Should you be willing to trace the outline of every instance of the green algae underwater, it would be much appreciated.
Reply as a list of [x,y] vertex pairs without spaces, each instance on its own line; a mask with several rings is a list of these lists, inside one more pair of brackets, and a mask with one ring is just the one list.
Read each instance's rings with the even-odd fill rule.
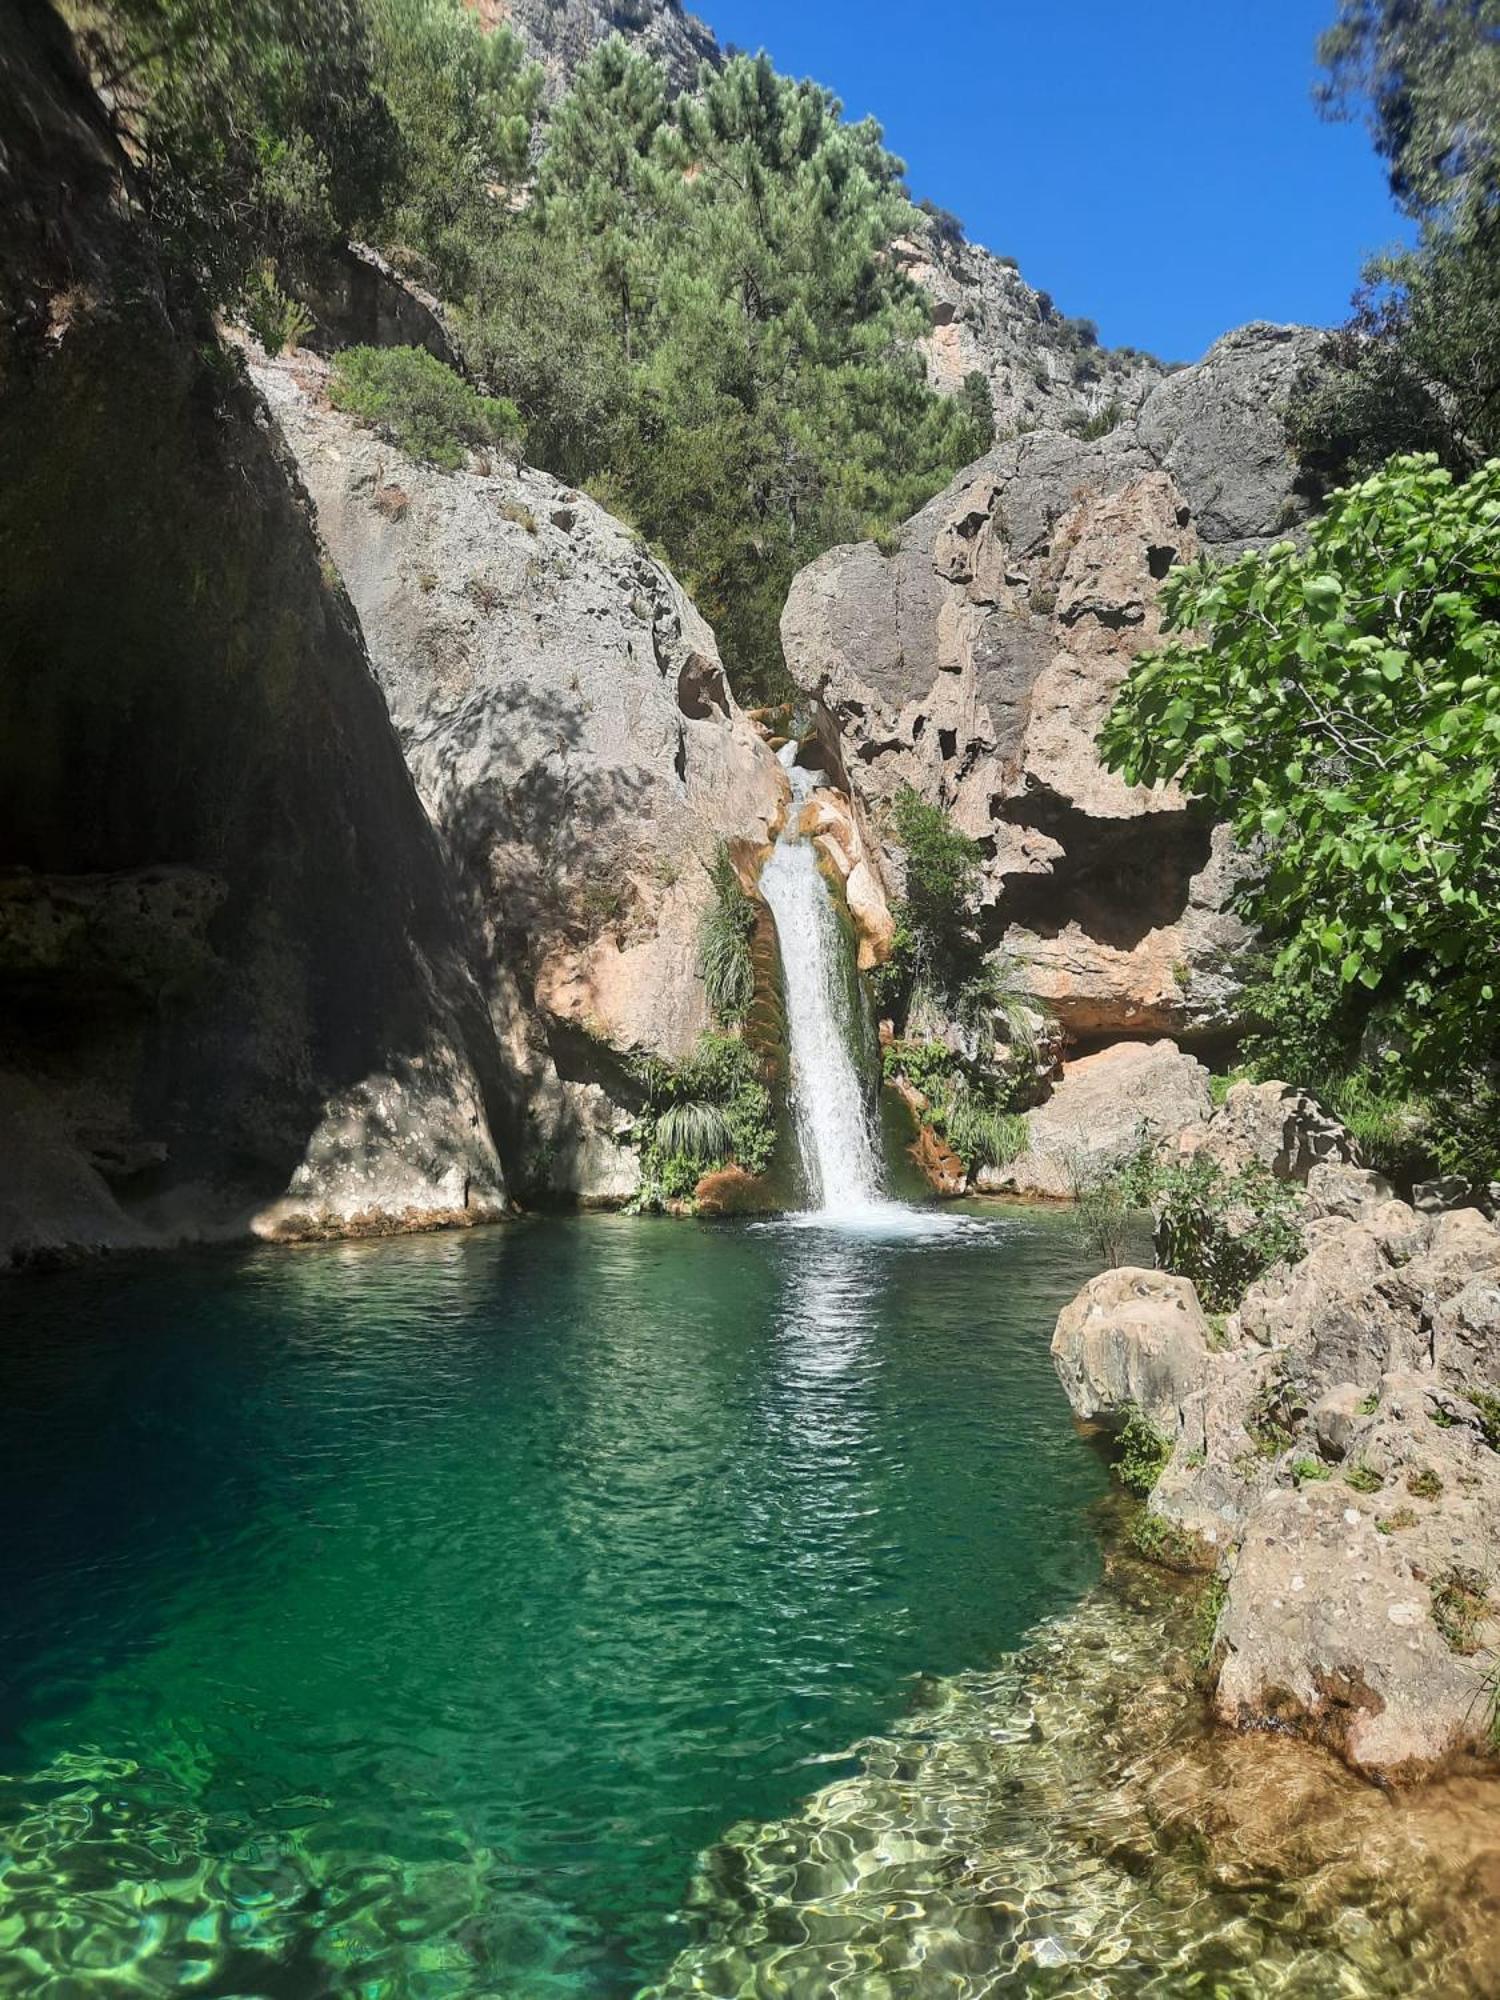
[[613,1996],[663,1977],[688,1939],[682,1913],[697,1859],[735,1824],[771,1822],[860,1765],[854,1747],[921,1706],[934,1677],[985,1666],[1089,1592],[1101,1561],[1089,1514],[1107,1476],[1073,1426],[1046,1353],[1053,1316],[1086,1271],[1064,1218],[993,1210],[873,1236],[788,1223],[713,1225],[595,1216],[534,1220],[457,1236],[116,1263],[24,1280],[8,1288],[0,1360],[0,1477],[5,1515],[0,1712],[0,1990],[55,1996],[108,1993]]

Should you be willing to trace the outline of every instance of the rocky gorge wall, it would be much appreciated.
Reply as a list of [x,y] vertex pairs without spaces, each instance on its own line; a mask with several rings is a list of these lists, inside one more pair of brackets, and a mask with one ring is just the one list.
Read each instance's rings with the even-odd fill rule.
[[471,1220],[503,1209],[506,1182],[489,1123],[500,1096],[500,1062],[441,855],[408,776],[346,596],[324,566],[297,485],[266,427],[263,406],[219,352],[210,328],[173,315],[147,240],[130,214],[128,173],[50,8],[21,0],[0,26],[0,744],[0,1264],[84,1246],[126,1247],[216,1233],[306,1233]]
[[1247,931],[1227,907],[1237,867],[1227,839],[1178,793],[1129,787],[1100,767],[1094,738],[1133,656],[1160,634],[1159,586],[1175,562],[1265,544],[1304,517],[1279,413],[1318,336],[1302,329],[1253,324],[1223,338],[1199,364],[1157,381],[1134,414],[1097,440],[1041,430],[1001,442],[905,524],[889,554],[872,542],[832,549],[796,577],[781,623],[786,661],[797,683],[828,710],[856,791],[876,813],[905,784],[946,809],[983,852],[985,920],[990,939],[1015,955],[1024,982],[1077,1041],[1167,1034],[1201,1044],[1232,1030]]
[[455,871],[509,1080],[512,1157],[532,1190],[599,1200],[629,1197],[639,1178],[638,1156],[625,1140],[635,1093],[626,1067],[634,1056],[685,1057],[710,1022],[696,957],[715,850],[728,839],[751,858],[767,846],[789,791],[769,744],[733,701],[712,633],[669,573],[596,503],[545,474],[490,454],[453,473],[416,463],[329,406],[324,366],[303,355],[254,368],[316,506],[319,525],[354,603],[414,779]]

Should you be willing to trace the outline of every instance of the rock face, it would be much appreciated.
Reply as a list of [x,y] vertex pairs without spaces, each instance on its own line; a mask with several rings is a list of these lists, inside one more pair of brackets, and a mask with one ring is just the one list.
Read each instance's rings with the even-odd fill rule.
[[1144,1141],[1202,1131],[1212,1112],[1208,1071],[1168,1039],[1150,1043],[1120,1042],[1064,1065],[1047,1101],[1026,1113],[1028,1147],[1004,1168],[982,1168],[976,1180],[981,1193],[1019,1193],[1066,1199],[1073,1195],[1078,1177],[1107,1171],[1123,1165]]
[[957,394],[972,373],[983,376],[990,390],[998,435],[1015,434],[1024,427],[1058,429],[1111,412],[1123,415],[1135,410],[1167,371],[1153,357],[1130,350],[1104,350],[1085,324],[1061,317],[1049,297],[1026,284],[1014,262],[973,243],[948,241],[934,222],[921,233],[897,242],[894,253],[909,277],[931,300],[932,326],[921,344],[930,383],[942,394]]
[[825,702],[844,739],[847,764],[865,801],[876,809],[906,783],[945,808],[982,845],[989,930],[1017,956],[1029,985],[1076,1038],[1155,1034],[1204,1039],[1232,1026],[1245,928],[1226,907],[1236,868],[1228,841],[1172,790],[1132,789],[1100,768],[1093,740],[1133,656],[1160,635],[1159,586],[1174,562],[1269,541],[1299,515],[1279,411],[1317,336],[1298,329],[1255,325],[1225,337],[1197,367],[1174,373],[1153,387],[1136,414],[1096,441],[1039,431],[998,445],[906,524],[891,556],[869,543],[831,550],[795,579],[781,626],[787,662],[799,685]]
[[0,1262],[94,1245],[144,1243],[253,1227],[284,1233],[396,1227],[498,1213],[506,1191],[488,1120],[501,1095],[498,1055],[435,839],[416,798],[346,597],[324,574],[306,512],[268,437],[261,402],[212,351],[211,330],[173,319],[149,246],[126,211],[128,171],[50,9],[20,0],[0,33],[0,459],[0,1044],[3,1048]]
[[1226,1584],[1214,1645],[1214,1703],[1232,1726],[1296,1731],[1330,1747],[1362,1773],[1391,1781],[1429,1775],[1468,1755],[1492,1753],[1500,1598],[1500,1231],[1473,1209],[1426,1218],[1392,1197],[1377,1176],[1326,1162],[1308,1170],[1306,1253],[1297,1265],[1268,1272],[1227,1320],[1224,1349],[1187,1357],[1156,1330],[1162,1307],[1140,1295],[1144,1277],[1182,1286],[1157,1274],[1105,1273],[1062,1313],[1053,1347],[1062,1381],[1080,1415],[1111,1417],[1132,1399],[1151,1412],[1174,1448],[1148,1505],[1168,1530],[1197,1543]]
[[777,759],[731,698],[712,634],[671,577],[601,508],[542,473],[490,461],[453,474],[414,462],[327,405],[323,364],[301,357],[255,368],[317,508],[319,524],[356,607],[414,779],[463,883],[473,935],[483,943],[490,1010],[514,1072],[514,1124],[528,1184],[596,1200],[629,1195],[638,1176],[634,1154],[619,1142],[632,1099],[624,1060],[644,1052],[680,1058],[710,1023],[697,963],[697,933],[710,890],[707,865],[725,838],[753,853],[769,841],[789,791]]
[[623,35],[664,67],[673,91],[691,90],[703,62],[718,66],[723,55],[713,31],[674,0],[467,0],[487,26],[507,22],[546,72],[549,95],[555,98],[565,92],[572,75],[596,45],[615,34]]

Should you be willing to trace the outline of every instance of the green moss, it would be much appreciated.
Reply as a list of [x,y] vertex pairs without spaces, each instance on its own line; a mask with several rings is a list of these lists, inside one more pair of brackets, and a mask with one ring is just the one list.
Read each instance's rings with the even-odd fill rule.
[[1385,1482],[1382,1476],[1366,1463],[1358,1462],[1346,1468],[1343,1476],[1346,1484],[1358,1493],[1369,1494],[1382,1490]]
[[1293,1478],[1299,1486],[1306,1483],[1328,1481],[1332,1475],[1331,1468],[1319,1459],[1309,1456],[1304,1456],[1293,1461],[1291,1468]]

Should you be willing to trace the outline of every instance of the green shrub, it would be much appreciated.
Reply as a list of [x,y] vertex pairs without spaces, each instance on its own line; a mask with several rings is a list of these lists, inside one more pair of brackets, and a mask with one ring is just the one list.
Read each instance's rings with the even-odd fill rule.
[[1119,1449],[1115,1470],[1123,1485],[1139,1498],[1146,1498],[1155,1487],[1171,1455],[1173,1442],[1137,1407],[1130,1405],[1119,1438]]
[[1115,396],[1093,413],[1074,412],[1064,419],[1063,429],[1084,441],[1095,441],[1108,435],[1118,428],[1125,414],[1123,404]]
[[1157,1167],[1149,1193],[1155,1221],[1158,1263],[1162,1268],[1191,1279],[1206,1310],[1227,1311],[1236,1307],[1251,1284],[1276,1263],[1295,1261],[1303,1249],[1296,1191],[1256,1161],[1228,1175],[1209,1155],[1198,1153],[1183,1162]]
[[288,348],[295,349],[314,327],[313,317],[301,302],[283,292],[276,281],[274,267],[267,261],[246,279],[241,302],[243,316],[252,333],[268,355],[276,355]]
[[1292,1462],[1291,1470],[1294,1481],[1299,1485],[1306,1483],[1328,1481],[1331,1477],[1331,1468],[1317,1458],[1305,1455]]
[[897,1039],[886,1045],[883,1057],[883,1070],[887,1080],[902,1079],[926,1097],[932,1105],[942,1106],[948,1102],[959,1063],[958,1055],[946,1044],[938,1041],[908,1040]]
[[1429,455],[1398,457],[1333,495],[1302,541],[1283,540],[1225,563],[1201,561],[1173,571],[1162,588],[1166,640],[1135,658],[1098,740],[1102,761],[1133,785],[1178,781],[1262,856],[1243,902],[1275,949],[1270,1006],[1284,1046],[1302,1043],[1305,1059],[1287,1080],[1312,1084],[1312,1063],[1335,1057],[1339,1071],[1357,1069],[1363,1048],[1380,1047],[1363,1112],[1376,1145],[1403,1129],[1405,1100],[1423,1103],[1434,1155],[1479,1183],[1500,1169],[1500,982],[1493,976],[1500,947],[1500,814],[1496,814],[1496,712],[1500,702],[1500,613],[1494,583],[1495,518],[1500,509],[1500,458],[1459,482]]
[[355,346],[342,351],[334,360],[329,394],[334,406],[371,424],[408,455],[449,470],[462,467],[469,447],[514,444],[520,433],[519,413],[510,401],[482,396],[453,370],[422,348]]
[[699,933],[699,964],[710,1009],[726,1025],[737,1025],[745,1019],[754,998],[755,978],[751,947],[756,923],[755,904],[743,889],[725,843],[721,842],[709,867],[713,898],[705,910]]
[[727,1158],[733,1148],[733,1133],[724,1107],[712,1102],[691,1099],[669,1104],[659,1115],[656,1125],[656,1142],[663,1152],[705,1168],[717,1165]]
[[642,1185],[631,1207],[637,1211],[658,1209],[670,1201],[689,1201],[702,1173],[733,1162],[750,1174],[761,1174],[770,1166],[775,1143],[774,1108],[758,1056],[744,1043],[731,1035],[703,1034],[693,1055],[679,1064],[655,1057],[641,1058],[632,1071],[645,1101],[635,1134],[642,1162]]
[[1369,1494],[1382,1490],[1384,1483],[1382,1476],[1366,1463],[1358,1462],[1346,1468],[1344,1475],[1345,1482],[1355,1491],[1365,1494]]

